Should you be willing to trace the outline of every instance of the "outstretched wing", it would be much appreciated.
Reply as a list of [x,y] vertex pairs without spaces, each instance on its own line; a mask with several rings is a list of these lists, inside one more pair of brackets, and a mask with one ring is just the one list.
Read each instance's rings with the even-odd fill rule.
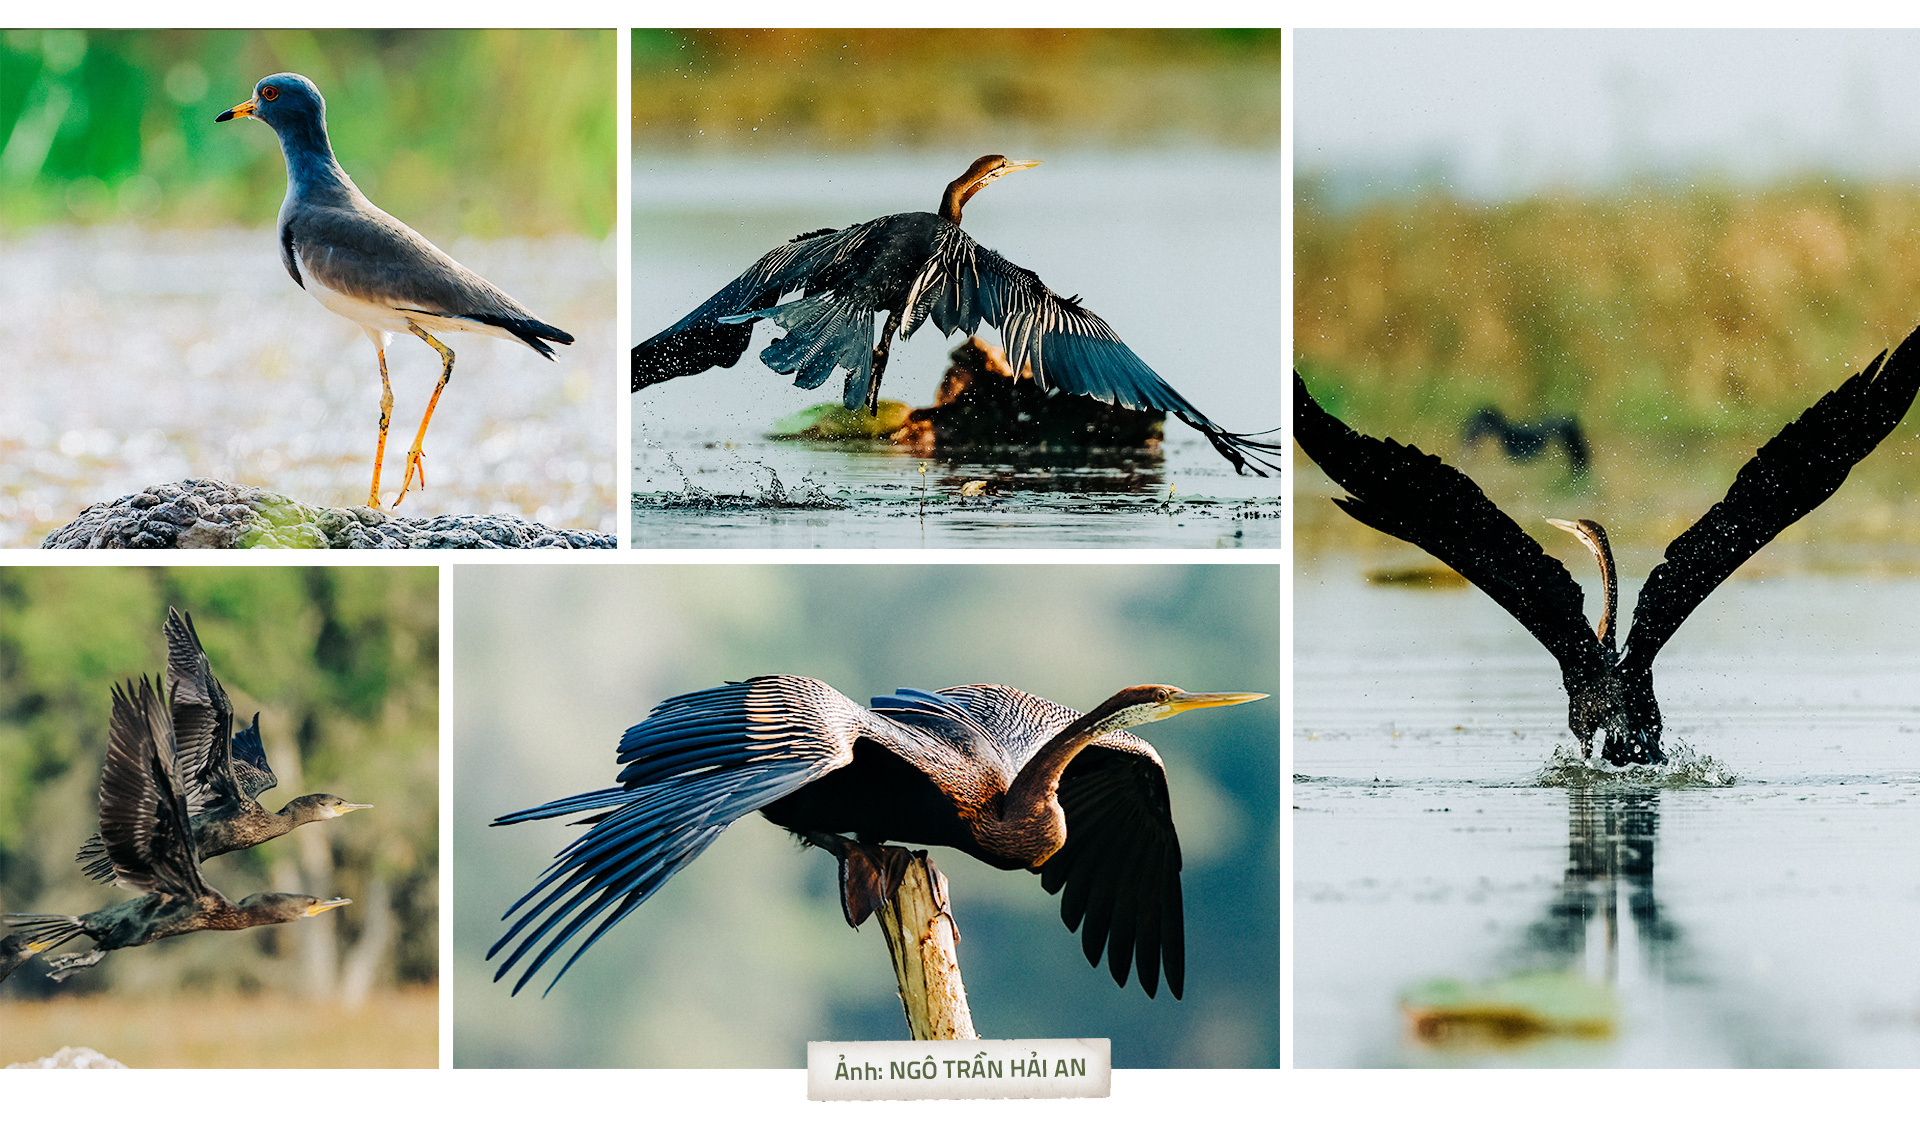
[[162,892],[196,898],[208,892],[198,869],[183,787],[176,768],[174,729],[169,704],[144,676],[137,690],[131,685],[113,687],[108,750],[99,795],[99,831],[117,880],[124,886],[143,892]]
[[1655,655],[1702,600],[1753,554],[1836,492],[1856,464],[1875,449],[1899,424],[1920,391],[1920,332],[1919,328],[1889,354],[1884,352],[1862,371],[1823,397],[1760,449],[1739,472],[1728,494],[1667,547],[1663,562],[1654,568],[1639,595],[1621,666],[1625,678],[1648,672]]
[[179,758],[180,777],[185,784],[190,814],[229,809],[240,803],[231,763],[232,705],[224,689],[213,673],[190,616],[170,607],[164,629],[168,647],[168,689],[173,698],[174,730]]
[[[745,272],[675,324],[632,349],[632,392],[667,380],[737,363],[750,343],[754,321],[737,317],[771,308],[783,294],[800,290],[810,294],[831,288],[858,258],[879,227],[894,218],[885,217],[840,230],[808,234],[770,251]],[[867,309],[865,326],[866,346],[870,351],[873,309]],[[826,380],[823,373],[808,389]]]
[[512,944],[494,979],[532,954],[513,989],[515,994],[562,946],[598,917],[603,917],[554,977],[554,984],[588,948],[708,846],[730,823],[851,762],[856,738],[892,739],[892,727],[822,682],[796,676],[768,676],[670,698],[627,731],[619,746],[619,786],[581,794],[501,817],[494,826],[597,810],[580,821],[592,828],[558,853],[533,889],[504,913],[502,920],[520,915],[488,952],[488,959]]
[[[1103,735],[1074,758],[1062,775],[1056,795],[1066,818],[1067,841],[1037,870],[1046,892],[1062,894],[1061,916],[1068,930],[1080,932],[1084,955],[1097,968],[1105,952],[1110,974],[1123,987],[1131,968],[1138,971],[1141,988],[1153,998],[1163,975],[1175,999],[1183,994],[1184,940],[1180,847],[1171,812],[1164,767],[1154,747],[1123,730]],[[1082,715],[1072,709],[1016,689],[993,685],[968,685],[943,690],[937,695],[960,706],[982,732],[1000,743],[1016,772],[1050,739]]]
[[1352,496],[1333,501],[1356,520],[1422,548],[1457,571],[1513,615],[1558,660],[1568,694],[1577,699],[1604,679],[1610,661],[1583,612],[1583,592],[1564,566],[1497,507],[1467,475],[1415,447],[1362,435],[1331,415],[1313,399],[1297,371],[1294,375],[1294,434],[1297,442],[1322,470]]
[[233,736],[231,742],[232,769],[236,787],[244,797],[254,799],[277,786],[277,777],[268,762],[259,731],[259,714],[255,713],[249,727]]
[[909,298],[903,333],[910,334],[929,316],[944,333],[974,333],[982,321],[999,329],[1010,368],[1017,376],[1030,366],[1032,378],[1042,390],[1058,390],[1132,408],[1172,413],[1198,431],[1240,471],[1264,476],[1279,469],[1280,442],[1258,440],[1255,434],[1233,433],[1215,424],[1141,360],[1105,321],[1072,298],[1063,298],[1050,290],[1036,274],[979,245],[958,226],[943,223],[935,237],[934,255]]

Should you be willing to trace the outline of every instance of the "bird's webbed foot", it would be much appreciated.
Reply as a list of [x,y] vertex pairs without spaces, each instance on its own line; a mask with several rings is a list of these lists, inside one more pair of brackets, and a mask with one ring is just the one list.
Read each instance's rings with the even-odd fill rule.
[[99,950],[95,950],[85,953],[62,956],[48,961],[48,977],[57,982],[63,981],[75,971],[97,965],[106,958],[107,952]]
[[833,834],[810,833],[801,836],[806,842],[827,850],[835,856],[839,865],[839,886],[843,913],[850,927],[857,928],[877,910],[892,901],[914,856],[912,852],[900,847],[878,844],[866,844]]

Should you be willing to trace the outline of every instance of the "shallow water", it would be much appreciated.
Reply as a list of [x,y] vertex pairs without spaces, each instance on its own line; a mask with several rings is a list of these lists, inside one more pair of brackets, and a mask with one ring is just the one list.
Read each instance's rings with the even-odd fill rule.
[[[634,542],[640,546],[1081,546],[1279,546],[1281,534],[1279,478],[1241,477],[1189,427],[1170,418],[1162,454],[1119,466],[1080,461],[1038,470],[988,458],[930,462],[924,516],[918,458],[909,454],[765,440],[776,420],[839,395],[838,375],[820,390],[799,390],[756,360],[775,332],[762,326],[741,364],[663,383],[632,395]],[[1279,208],[1278,156],[1230,154],[1062,155],[1029,172],[1002,179],[968,205],[965,226],[984,244],[1035,270],[1060,294],[1080,294],[1173,386],[1223,427],[1252,433],[1281,423]],[[697,162],[642,160],[634,165],[634,335],[642,339],[675,322],[771,248],[800,232],[935,206],[940,190],[974,154]],[[927,327],[894,350],[882,388],[886,397],[929,406],[954,341]],[[773,474],[788,492],[808,480],[839,506],[801,511],[767,505]],[[744,497],[734,506],[709,510],[683,506],[706,495]],[[990,496],[960,498],[962,484],[985,479]]]
[[[90,505],[175,479],[208,477],[261,486],[312,505],[349,506],[365,502],[378,424],[379,373],[371,343],[356,325],[325,310],[293,284],[278,262],[272,230],[154,231],[124,228],[45,228],[0,242],[0,293],[13,329],[0,364],[10,379],[0,409],[0,546],[32,545]],[[456,242],[447,251],[577,338],[550,362],[519,344],[466,333],[445,340],[458,359],[425,441],[428,489],[409,493],[400,515],[508,512],[560,527],[615,530],[615,388],[624,353],[615,341],[614,272],[610,246],[581,238],[559,237],[538,241]],[[425,344],[407,338],[386,351],[395,400],[381,490],[388,504],[399,491],[405,455],[439,374],[440,360]]]
[[[1549,655],[1478,591],[1367,586],[1357,558],[1303,559],[1296,600],[1295,1024],[1297,1065],[1911,1066],[1920,1064],[1920,784],[1920,578],[1801,574],[1729,580],[1680,630],[1654,667],[1669,742],[1726,770],[1731,785],[1652,788],[1605,782],[1580,789],[1539,785],[1572,751],[1557,671]],[[1438,978],[1482,984],[1551,972],[1563,991],[1611,999],[1608,1036],[1461,1030],[1421,1038],[1401,1004],[1423,1005]]]

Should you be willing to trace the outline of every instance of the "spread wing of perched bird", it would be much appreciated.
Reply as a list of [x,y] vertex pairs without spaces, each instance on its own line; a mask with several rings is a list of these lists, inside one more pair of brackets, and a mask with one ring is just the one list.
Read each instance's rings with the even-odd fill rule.
[[[786,332],[760,353],[761,360],[774,372],[794,375],[797,387],[818,389],[837,369],[845,372],[844,407],[874,411],[894,336],[907,338],[929,320],[945,335],[975,333],[983,322],[999,329],[1013,374],[1029,371],[1039,388],[1174,414],[1203,435],[1238,471],[1265,475],[1276,470],[1281,444],[1225,429],[1212,421],[1139,358],[1107,323],[1078,301],[1052,292],[1035,274],[980,245],[960,227],[962,207],[971,196],[1000,176],[1040,164],[991,155],[980,158],[945,190],[939,212],[896,213],[845,228],[807,233],[771,251],[680,321],[633,348],[632,390],[738,362],[750,343],[754,321],[769,319]],[[874,320],[887,312],[877,347],[874,342]]]
[[737,820],[754,810],[839,859],[843,912],[855,927],[890,896],[887,880],[897,882],[896,841],[953,847],[1000,869],[1034,871],[1048,893],[1061,893],[1063,922],[1081,933],[1086,957],[1097,966],[1104,952],[1114,979],[1123,987],[1134,970],[1148,996],[1156,994],[1162,973],[1176,998],[1182,993],[1185,960],[1179,848],[1161,760],[1152,747],[1123,729],[1189,710],[1243,703],[1265,694],[1195,694],[1159,684],[1127,688],[1087,714],[998,685],[969,685],[932,692],[903,689],[864,708],[817,679],[771,675],[668,699],[628,731],[620,744],[618,785],[506,815],[496,825],[582,813],[589,830],[561,851],[536,885],[504,914],[514,920],[487,957],[508,950],[495,979],[524,963],[515,993],[572,938],[588,933],[553,979]]

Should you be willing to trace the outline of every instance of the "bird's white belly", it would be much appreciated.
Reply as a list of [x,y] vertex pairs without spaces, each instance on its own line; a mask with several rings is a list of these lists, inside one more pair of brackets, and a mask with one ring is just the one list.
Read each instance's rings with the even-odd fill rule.
[[328,288],[309,274],[306,282],[308,291],[323,307],[373,332],[396,334],[411,334],[409,322],[430,333],[458,331],[484,334],[517,341],[517,337],[501,328],[474,320],[404,309],[399,301],[371,300]]

